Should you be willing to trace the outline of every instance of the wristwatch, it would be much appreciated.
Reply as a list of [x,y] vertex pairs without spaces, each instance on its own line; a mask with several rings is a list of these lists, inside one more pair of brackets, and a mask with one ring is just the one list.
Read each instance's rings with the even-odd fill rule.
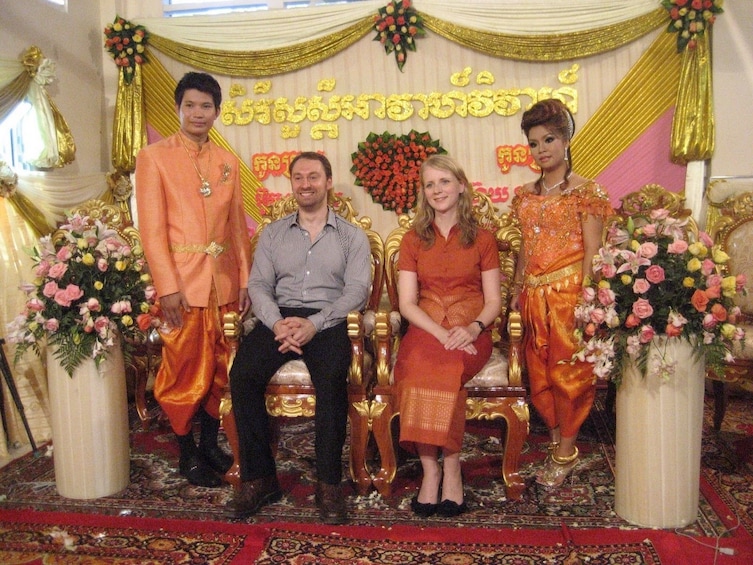
[[485,331],[486,327],[484,323],[479,320],[474,320],[474,323],[478,324],[481,330],[481,332]]

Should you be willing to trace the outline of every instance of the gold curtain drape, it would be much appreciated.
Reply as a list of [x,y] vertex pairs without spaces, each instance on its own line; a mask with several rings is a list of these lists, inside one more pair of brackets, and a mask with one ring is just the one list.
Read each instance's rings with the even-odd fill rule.
[[118,173],[132,172],[135,168],[135,159],[139,150],[147,144],[146,126],[144,113],[142,67],[137,64],[131,83],[127,84],[122,68],[119,73],[111,153],[113,166]]
[[334,55],[350,46],[370,32],[373,26],[373,18],[368,17],[338,32],[313,40],[289,46],[272,49],[249,52],[225,51],[185,45],[156,35],[150,37],[149,43],[155,49],[176,60],[206,71],[220,73],[224,75],[246,77],[265,77],[295,71],[315,64]]
[[593,29],[586,31],[561,34],[531,35],[527,36],[511,35],[481,31],[457,25],[452,22],[422,14],[427,29],[449,40],[482,53],[496,57],[525,61],[555,61],[570,60],[589,56],[611,50],[631,42],[666,23],[666,10],[660,8],[655,11],[622,23]]
[[695,49],[686,48],[682,54],[682,70],[679,82],[683,87],[679,89],[673,122],[671,142],[671,154],[674,161],[683,163],[708,159],[713,155],[715,128],[713,108],[712,74],[709,41],[709,32],[698,37]]

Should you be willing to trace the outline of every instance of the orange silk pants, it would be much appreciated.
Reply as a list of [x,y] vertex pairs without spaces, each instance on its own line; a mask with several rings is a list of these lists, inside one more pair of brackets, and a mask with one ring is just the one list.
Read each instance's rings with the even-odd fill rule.
[[532,403],[550,429],[559,428],[562,437],[575,437],[589,413],[595,399],[596,383],[591,363],[577,362],[571,365],[570,358],[579,348],[573,334],[575,327],[574,310],[581,293],[580,273],[553,282],[534,287],[524,287],[520,301],[524,327],[524,353],[531,392]]
[[192,419],[202,406],[211,417],[219,418],[219,406],[228,382],[228,361],[229,347],[223,333],[222,318],[225,313],[239,310],[237,301],[218,307],[214,290],[210,296],[209,307],[191,307],[190,312],[183,312],[183,326],[179,329],[173,329],[168,333],[160,331],[163,342],[161,365],[155,380],[154,391],[156,399],[167,416],[176,435],[187,435],[192,430]]

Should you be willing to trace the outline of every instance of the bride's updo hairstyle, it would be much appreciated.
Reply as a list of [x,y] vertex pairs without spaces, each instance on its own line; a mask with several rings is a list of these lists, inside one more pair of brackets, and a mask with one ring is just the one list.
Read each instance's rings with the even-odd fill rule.
[[[535,104],[522,115],[521,128],[527,139],[531,129],[536,126],[543,126],[551,131],[558,137],[568,142],[572,139],[575,129],[573,116],[565,104],[559,100],[555,99],[548,99],[539,101]],[[572,159],[569,144],[564,155],[568,165],[565,178],[569,177],[572,170]]]

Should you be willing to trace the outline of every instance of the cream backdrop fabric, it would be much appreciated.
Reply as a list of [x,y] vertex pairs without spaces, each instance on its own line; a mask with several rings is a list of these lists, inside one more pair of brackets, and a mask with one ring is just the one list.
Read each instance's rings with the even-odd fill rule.
[[[198,16],[179,18],[138,18],[138,14],[133,14],[134,23],[144,25],[149,32],[177,42],[197,46],[234,51],[260,50],[286,46],[311,40],[340,30],[374,14],[387,3],[383,0],[372,0],[344,5],[318,6],[306,9],[260,11],[216,16]],[[575,32],[619,23],[648,13],[659,8],[657,0],[632,0],[628,2],[605,2],[601,0],[508,0],[502,3],[497,0],[484,0],[468,3],[455,0],[416,0],[413,5],[418,11],[437,18],[482,31],[524,35]],[[490,17],[490,10],[505,17]],[[216,33],[217,25],[222,26],[222,33]]]

